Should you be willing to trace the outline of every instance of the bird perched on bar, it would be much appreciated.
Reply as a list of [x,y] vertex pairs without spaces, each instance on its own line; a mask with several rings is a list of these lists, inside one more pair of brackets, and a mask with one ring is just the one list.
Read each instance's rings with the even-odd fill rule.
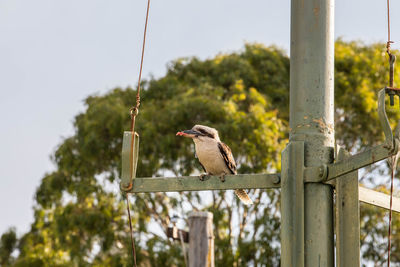
[[[221,181],[224,182],[226,174],[236,175],[237,173],[235,161],[230,148],[220,140],[217,130],[208,126],[196,125],[192,129],[179,132],[175,135],[192,138],[195,146],[196,155],[201,165],[206,173],[201,175],[199,179],[203,180],[208,175],[215,175],[220,176]],[[244,189],[236,189],[235,193],[244,204],[249,205],[253,203]]]

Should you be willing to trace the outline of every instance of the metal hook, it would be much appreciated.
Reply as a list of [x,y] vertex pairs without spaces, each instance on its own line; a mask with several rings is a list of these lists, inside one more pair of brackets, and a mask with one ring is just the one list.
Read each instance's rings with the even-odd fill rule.
[[386,113],[385,106],[385,100],[386,88],[379,90],[378,97],[378,114],[385,136],[385,141],[388,149],[397,149],[398,144],[400,144],[400,120],[394,131],[395,135],[393,137],[393,133]]
[[397,93],[394,87],[394,64],[396,60],[396,56],[391,53],[388,50],[389,60],[389,67],[390,65],[389,74],[389,87],[386,88],[389,96],[390,98],[390,105],[393,106],[394,104],[394,97]]
[[394,86],[394,64],[396,60],[396,56],[390,53],[389,54],[389,59],[390,71],[389,75],[390,73],[390,77],[389,84],[390,88],[393,88]]
[[137,116],[139,112],[139,109],[135,106],[136,107],[131,107],[130,109],[130,113],[131,117]]

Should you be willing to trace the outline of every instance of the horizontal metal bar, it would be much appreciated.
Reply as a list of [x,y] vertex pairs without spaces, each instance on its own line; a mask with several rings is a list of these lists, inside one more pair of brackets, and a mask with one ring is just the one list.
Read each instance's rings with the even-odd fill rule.
[[238,175],[226,175],[223,183],[218,176],[208,176],[205,181],[201,181],[198,176],[168,177],[142,178],[135,178],[133,181],[133,187],[129,192],[134,193],[157,192],[166,192],[189,191],[218,190],[241,189],[247,189],[258,188],[262,189],[273,188],[280,188],[280,174],[242,174]]
[[[379,192],[359,186],[359,200],[362,202],[370,204],[379,207],[387,209],[391,208],[390,207],[390,195]],[[394,197],[393,196],[392,209],[393,211],[400,212],[400,198]]]
[[[353,155],[345,160],[334,163],[327,166],[327,176],[326,180],[331,180],[338,177],[351,172],[379,161],[387,158],[396,154],[398,149],[387,148],[387,144],[383,144],[371,148],[363,152]],[[397,144],[395,147],[397,148]]]

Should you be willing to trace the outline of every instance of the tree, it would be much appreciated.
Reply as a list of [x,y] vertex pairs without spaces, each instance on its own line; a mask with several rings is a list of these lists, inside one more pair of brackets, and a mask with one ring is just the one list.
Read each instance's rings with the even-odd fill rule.
[[15,229],[11,228],[2,235],[0,241],[0,264],[1,266],[5,266],[9,265],[13,263],[13,259],[11,256],[12,252],[15,250],[17,242],[17,238],[16,234]]
[[[200,123],[218,128],[222,140],[230,145],[238,163],[239,173],[280,172],[280,154],[287,142],[288,133],[289,59],[279,48],[247,43],[242,51],[230,54],[221,54],[211,59],[184,58],[171,62],[164,77],[143,82],[142,104],[136,127],[141,136],[138,176],[186,175],[198,173],[201,169],[193,155],[194,150],[190,140],[175,138],[175,132]],[[129,129],[129,108],[134,103],[135,90],[117,88],[104,95],[93,95],[86,99],[87,110],[74,118],[75,134],[63,141],[52,157],[58,169],[45,175],[36,193],[35,218],[30,231],[18,239],[18,255],[15,259],[1,247],[1,255],[6,255],[6,264],[17,266],[126,266],[131,262],[127,219],[123,199],[118,188],[118,179],[120,172],[120,152],[123,130]],[[214,213],[216,256],[216,266],[279,266],[279,190],[251,190],[250,195],[255,204],[249,207],[242,206],[231,191],[138,194],[130,198],[134,212],[135,237],[137,244],[138,262],[144,266],[183,266],[181,247],[166,238],[165,231],[174,213],[184,217],[189,210],[208,210]],[[387,83],[384,50],[377,45],[366,46],[339,40],[336,45],[336,139],[352,151],[383,141],[376,112],[376,91]],[[374,212],[362,206],[364,229],[362,227],[363,255],[366,260],[380,261],[384,248],[367,241],[369,237],[382,243],[385,237],[384,228],[368,222],[381,221],[382,211]],[[400,236],[395,236],[392,258],[400,257],[398,248]],[[397,233],[400,225],[396,223],[393,231]],[[378,230],[372,234],[371,227]]]

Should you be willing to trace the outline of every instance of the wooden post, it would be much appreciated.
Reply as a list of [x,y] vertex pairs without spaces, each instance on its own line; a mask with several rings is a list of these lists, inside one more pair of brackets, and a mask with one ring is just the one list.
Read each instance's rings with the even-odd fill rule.
[[213,218],[213,214],[209,212],[192,212],[189,216],[189,267],[214,267],[214,245],[213,226],[212,222]]

